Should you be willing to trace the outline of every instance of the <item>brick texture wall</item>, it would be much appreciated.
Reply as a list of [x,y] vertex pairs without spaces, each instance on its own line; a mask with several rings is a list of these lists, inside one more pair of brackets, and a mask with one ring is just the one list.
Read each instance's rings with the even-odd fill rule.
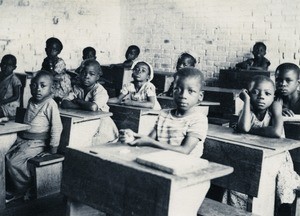
[[1,28],[0,35],[0,56],[10,53],[16,55],[18,62],[18,67],[16,71],[34,71],[40,69],[43,60],[46,56],[45,51],[45,43],[46,39],[53,36],[57,37],[62,41],[64,48],[59,56],[65,60],[68,68],[77,68],[82,60],[82,49],[87,46],[93,46],[97,51],[98,60],[102,63],[118,62],[120,58],[120,43],[121,39],[120,20],[120,0],[111,0],[107,1],[103,0],[0,0],[0,12],[1,16],[0,23]]
[[266,56],[271,62],[270,70],[274,70],[281,62],[293,62],[299,65],[300,53],[300,0],[254,0],[250,1],[230,0],[137,0],[121,1],[122,18],[121,23],[126,30],[123,35],[122,46],[123,48],[129,44],[136,44],[141,47],[141,53],[140,57],[152,63],[156,70],[169,71],[174,71],[178,55],[182,52],[187,51],[192,53],[197,59],[198,63],[197,67],[203,71],[207,78],[217,78],[219,70],[225,68],[232,67],[237,63],[252,56],[251,51],[255,42],[260,41],[264,42],[267,46],[267,52]]

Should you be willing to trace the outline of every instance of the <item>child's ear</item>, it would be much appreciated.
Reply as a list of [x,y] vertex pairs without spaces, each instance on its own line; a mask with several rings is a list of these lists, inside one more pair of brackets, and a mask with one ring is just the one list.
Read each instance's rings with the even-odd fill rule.
[[202,91],[201,90],[199,94],[198,101],[201,102],[203,100],[204,96],[204,92]]

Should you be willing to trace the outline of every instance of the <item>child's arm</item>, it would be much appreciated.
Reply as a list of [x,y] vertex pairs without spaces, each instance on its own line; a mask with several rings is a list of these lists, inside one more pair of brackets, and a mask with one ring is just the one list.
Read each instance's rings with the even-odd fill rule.
[[130,99],[124,100],[122,103],[122,104],[130,106],[134,106],[139,107],[148,108],[152,109],[154,107],[155,103],[155,97],[153,96],[149,97],[147,97],[147,101],[134,101]]
[[78,99],[78,98],[71,101],[75,104],[74,108],[77,105],[79,108],[84,110],[91,111],[96,111],[98,110],[98,106],[97,104],[93,102],[87,101],[80,99]]
[[122,101],[126,96],[127,95],[122,93],[117,97],[111,98],[107,101],[110,103],[121,103]]
[[48,114],[50,121],[51,128],[50,129],[50,150],[49,148],[50,153],[54,154],[57,153],[57,149],[60,142],[60,140],[62,129],[62,125],[59,111],[56,104],[52,105],[54,106],[51,106]]
[[2,105],[18,100],[18,99],[20,96],[20,90],[21,86],[19,85],[17,85],[13,87],[13,96],[9,98],[5,99],[4,98],[1,102],[0,100],[0,105]]
[[272,118],[272,123],[270,126],[259,128],[255,128],[251,129],[250,133],[268,137],[280,138],[282,134],[283,128],[282,108],[282,106],[280,102],[276,101],[275,100],[271,106]]
[[251,120],[250,103],[250,97],[246,89],[243,89],[239,95],[240,97],[244,102],[243,108],[239,116],[238,122],[237,126],[239,130],[245,132],[249,132],[251,128]]

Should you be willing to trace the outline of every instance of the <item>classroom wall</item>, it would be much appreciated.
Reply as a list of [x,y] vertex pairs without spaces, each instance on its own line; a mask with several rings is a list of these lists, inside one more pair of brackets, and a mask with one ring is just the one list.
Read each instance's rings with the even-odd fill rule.
[[121,47],[125,47],[125,44],[136,44],[141,47],[141,57],[152,63],[155,69],[165,71],[174,71],[178,55],[184,51],[191,52],[198,60],[198,66],[205,74],[207,78],[217,78],[219,70],[224,68],[233,67],[236,63],[252,56],[251,53],[252,47],[256,41],[263,41],[267,46],[267,57],[271,62],[270,70],[275,70],[279,63],[290,61],[299,65],[300,53],[300,0],[254,0],[250,1],[232,0],[166,0],[162,1],[156,0],[128,0],[126,1],[121,1],[122,15],[122,27],[127,30],[124,34]]
[[9,53],[16,55],[18,62],[18,67],[16,71],[34,71],[40,69],[43,60],[46,56],[45,51],[45,43],[46,39],[53,36],[57,37],[62,41],[64,48],[59,56],[64,59],[68,68],[77,68],[82,60],[82,49],[87,46],[92,46],[96,48],[98,59],[102,63],[119,62],[120,56],[120,43],[121,39],[120,20],[120,0],[111,0],[107,1],[103,0],[0,0],[0,24],[1,28],[0,35],[0,57]]

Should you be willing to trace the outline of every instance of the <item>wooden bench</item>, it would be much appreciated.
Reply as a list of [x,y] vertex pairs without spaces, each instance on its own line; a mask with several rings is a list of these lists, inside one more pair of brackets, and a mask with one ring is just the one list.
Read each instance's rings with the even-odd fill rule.
[[208,198],[205,198],[201,206],[198,211],[197,215],[200,216],[244,216],[253,216],[255,215],[250,212],[245,211],[238,208],[233,207],[219,202]]
[[156,88],[156,93],[157,95],[164,92],[168,90],[170,85],[173,80],[173,78],[174,72],[168,72],[158,71],[154,71],[154,76],[151,82],[153,83]]

